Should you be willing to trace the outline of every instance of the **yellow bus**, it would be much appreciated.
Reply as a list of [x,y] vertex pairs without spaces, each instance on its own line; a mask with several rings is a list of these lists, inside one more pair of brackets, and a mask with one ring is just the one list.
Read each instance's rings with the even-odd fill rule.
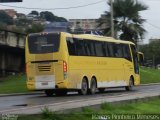
[[114,87],[124,87],[128,90],[132,90],[133,86],[139,85],[140,83],[139,73],[138,60],[136,48],[134,43],[128,41],[116,40],[110,37],[99,36],[86,34],[77,35],[63,32],[58,33],[39,33],[31,34],[27,36],[25,49],[26,57],[26,68],[27,82],[27,86],[29,90],[44,90],[47,96],[51,96],[55,93],[57,95],[65,95],[69,91],[78,91],[78,93],[83,95],[90,94],[95,94],[96,90],[103,92],[105,88]]

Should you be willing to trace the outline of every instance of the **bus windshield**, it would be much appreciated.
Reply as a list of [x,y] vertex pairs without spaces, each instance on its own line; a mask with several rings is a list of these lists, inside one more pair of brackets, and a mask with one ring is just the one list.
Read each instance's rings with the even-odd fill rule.
[[55,33],[56,34],[51,33],[53,34],[50,33],[48,34],[39,34],[31,35],[28,37],[29,51],[32,54],[36,54],[49,53],[58,52],[59,48],[60,40],[60,35]]

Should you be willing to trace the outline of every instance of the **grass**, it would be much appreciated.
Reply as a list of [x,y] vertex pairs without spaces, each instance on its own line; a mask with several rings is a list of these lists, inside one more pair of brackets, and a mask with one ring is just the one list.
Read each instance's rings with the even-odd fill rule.
[[[0,94],[11,93],[15,93],[30,92],[27,90],[26,83],[26,78],[24,74],[19,74],[17,75],[12,75],[7,77],[2,80],[0,80]],[[157,83],[159,82],[160,84],[160,70],[158,70],[150,68],[141,67],[140,70],[141,82],[142,84],[147,83]]]
[[15,75],[12,75],[2,79],[1,77],[0,84],[0,94],[15,93],[19,93],[26,92],[28,91],[26,85],[26,78],[24,74],[19,74]]
[[160,70],[155,69],[151,68],[141,67],[140,70],[140,76],[141,82],[142,84],[151,83],[160,83]]
[[[160,112],[160,99],[152,99],[152,100],[144,102],[132,103],[128,103],[115,105],[106,103],[102,104],[100,109],[98,111],[93,109],[87,108],[82,109],[82,111],[80,112],[72,112],[68,114],[60,114],[53,112],[50,110],[46,108],[44,108],[43,112],[42,110],[42,114],[38,115],[20,116],[18,120],[83,120],[92,120],[93,115],[110,115],[108,116],[119,114],[128,115],[143,114],[147,115],[148,114],[159,114]],[[100,120],[99,118],[98,120]],[[160,118],[160,115],[159,116]]]

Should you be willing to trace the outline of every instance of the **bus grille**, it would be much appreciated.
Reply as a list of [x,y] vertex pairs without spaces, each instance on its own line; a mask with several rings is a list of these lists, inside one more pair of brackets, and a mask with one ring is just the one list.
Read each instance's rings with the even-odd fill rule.
[[51,66],[38,66],[38,68],[40,72],[43,71],[50,71],[51,70]]

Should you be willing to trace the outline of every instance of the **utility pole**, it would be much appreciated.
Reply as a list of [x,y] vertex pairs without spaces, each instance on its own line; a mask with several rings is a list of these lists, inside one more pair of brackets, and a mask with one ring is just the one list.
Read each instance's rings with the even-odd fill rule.
[[115,37],[114,28],[113,13],[114,13],[113,10],[113,1],[115,0],[110,0],[111,8],[110,6],[111,16],[111,36],[114,38]]

